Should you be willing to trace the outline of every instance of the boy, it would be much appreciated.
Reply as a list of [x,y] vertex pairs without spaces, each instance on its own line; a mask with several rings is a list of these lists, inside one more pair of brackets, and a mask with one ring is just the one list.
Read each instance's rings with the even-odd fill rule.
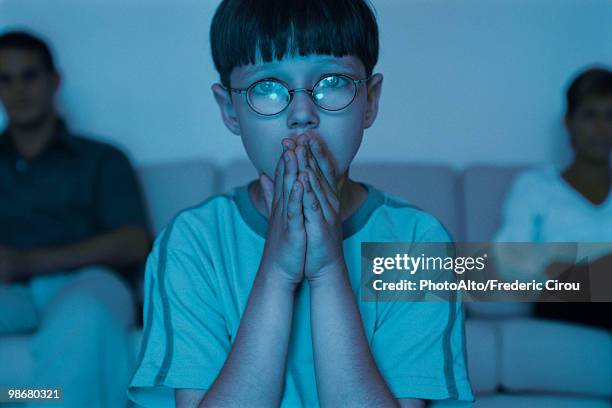
[[213,58],[222,80],[211,87],[227,128],[241,137],[249,158],[260,173],[260,179],[180,214],[160,236],[148,261],[146,277],[145,328],[139,365],[131,383],[130,396],[144,406],[247,406],[260,407],[341,406],[360,407],[423,406],[426,399],[473,399],[465,367],[461,304],[456,303],[360,302],[360,243],[368,241],[449,241],[447,233],[434,218],[368,185],[356,183],[348,177],[349,166],[358,149],[364,132],[376,119],[383,75],[371,75],[378,56],[378,32],[374,15],[364,0],[312,0],[307,2],[224,0],[217,10],[210,29]]

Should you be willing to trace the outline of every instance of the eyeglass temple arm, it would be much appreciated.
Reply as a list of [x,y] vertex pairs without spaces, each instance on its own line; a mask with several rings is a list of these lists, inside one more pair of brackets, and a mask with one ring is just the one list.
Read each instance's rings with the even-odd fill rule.
[[238,89],[229,87],[222,85],[221,86],[224,90],[239,94],[241,94],[246,93],[248,89]]

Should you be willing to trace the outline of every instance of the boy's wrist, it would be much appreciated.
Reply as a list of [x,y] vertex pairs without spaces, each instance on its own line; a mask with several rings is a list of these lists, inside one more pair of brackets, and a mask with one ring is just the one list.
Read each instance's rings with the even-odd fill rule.
[[330,287],[332,286],[339,287],[348,280],[347,268],[343,258],[320,269],[316,275],[308,278],[308,282],[312,290],[322,287]]
[[293,278],[286,277],[286,272],[278,269],[279,268],[266,263],[262,263],[257,276],[261,281],[263,283],[264,287],[273,290],[277,290],[283,292],[295,292],[301,282]]

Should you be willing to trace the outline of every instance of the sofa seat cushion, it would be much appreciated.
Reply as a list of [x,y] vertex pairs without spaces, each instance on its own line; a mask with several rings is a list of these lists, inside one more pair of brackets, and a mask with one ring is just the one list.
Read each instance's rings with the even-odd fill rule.
[[523,392],[528,391],[587,395],[608,398],[612,398],[612,334],[604,330],[581,325],[542,319],[509,319],[500,323],[501,337],[501,384],[506,390]]
[[552,408],[609,408],[612,406],[610,400],[591,398],[569,397],[564,396],[531,394],[515,395],[509,395],[500,394],[496,395],[478,398],[472,408]]
[[473,390],[475,394],[479,395],[483,393],[491,393],[495,392],[499,384],[499,338],[494,323],[486,320],[470,319],[466,319],[466,348],[468,364],[468,370]]
[[[26,334],[13,334],[0,336],[0,387],[24,386],[31,385],[33,363],[30,348],[32,333]],[[136,328],[130,331],[128,339],[131,350],[131,361],[135,362],[139,355],[142,332],[142,328]]]
[[30,352],[30,348],[31,334],[12,334],[10,335],[4,335],[0,336],[0,387],[27,386],[30,382],[32,371],[32,358]]

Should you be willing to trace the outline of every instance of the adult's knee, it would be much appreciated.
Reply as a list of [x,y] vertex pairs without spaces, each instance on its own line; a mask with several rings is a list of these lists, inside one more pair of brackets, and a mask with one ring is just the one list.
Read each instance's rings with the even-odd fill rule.
[[75,319],[86,319],[90,318],[103,319],[108,318],[113,319],[123,328],[131,326],[134,322],[134,301],[128,285],[111,270],[103,267],[94,266],[85,268],[77,272],[77,277],[55,296],[49,308],[49,313],[68,313]]
[[85,293],[69,292],[56,297],[45,312],[45,316],[41,326],[55,325],[53,326],[61,325],[71,332],[80,331],[89,331],[96,327],[102,327],[113,320],[113,315],[108,306],[97,299]]
[[25,286],[16,284],[4,285],[0,285],[0,335],[14,333],[32,331],[38,324],[38,315],[33,301],[28,290]]

